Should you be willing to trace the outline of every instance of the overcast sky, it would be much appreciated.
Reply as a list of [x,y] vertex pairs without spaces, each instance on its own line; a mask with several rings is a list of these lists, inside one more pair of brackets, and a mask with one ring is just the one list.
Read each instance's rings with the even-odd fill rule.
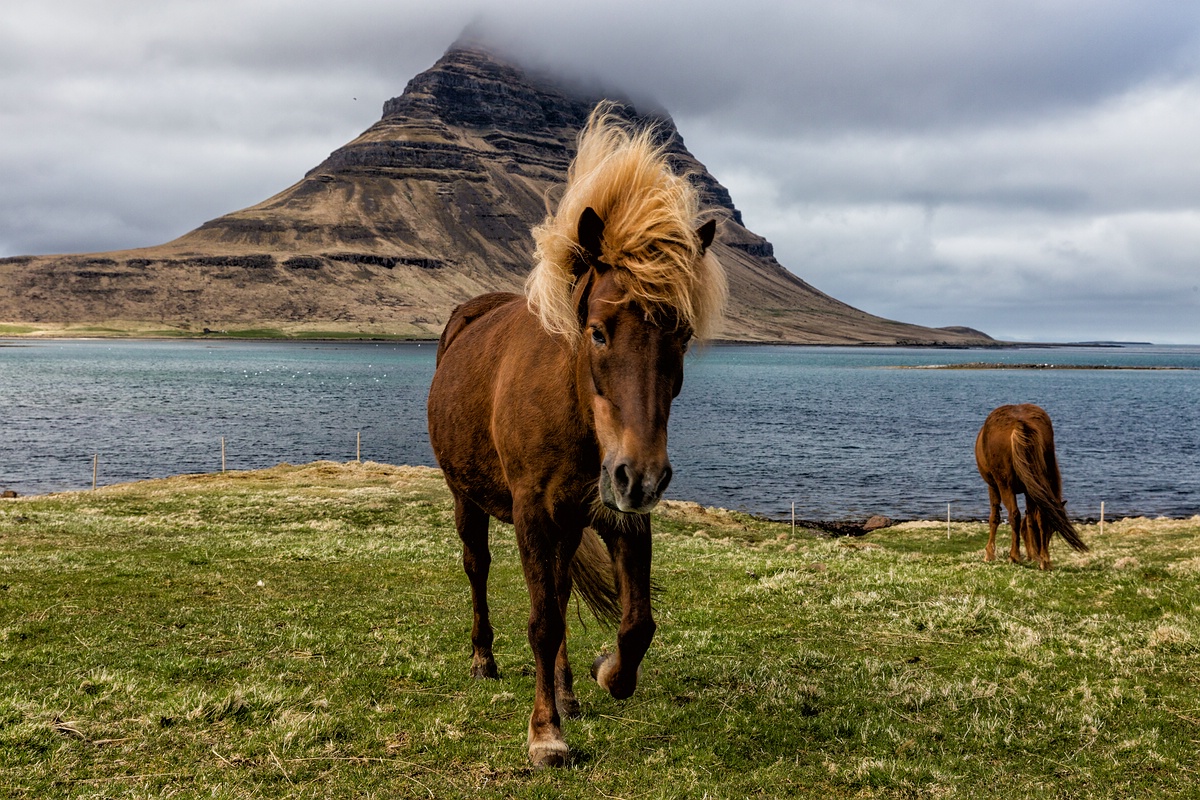
[[971,325],[1000,338],[1035,341],[1126,340],[1200,344],[1200,3],[1171,0],[918,0],[714,1],[566,3],[496,2],[363,0],[276,2],[252,0],[5,0],[0,9],[0,255],[100,251],[160,244],[222,214],[259,202],[289,185],[380,117],[382,104],[435,61],[469,24],[534,64],[652,98],[672,114],[689,148],[730,191],[749,228],[773,241],[779,261],[819,289],[873,314],[929,325]]

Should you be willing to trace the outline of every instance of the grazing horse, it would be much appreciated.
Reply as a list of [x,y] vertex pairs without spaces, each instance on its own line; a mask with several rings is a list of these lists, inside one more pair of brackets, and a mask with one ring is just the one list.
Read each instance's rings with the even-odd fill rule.
[[536,767],[565,765],[569,751],[561,730],[562,718],[579,714],[567,652],[565,615],[573,585],[599,617],[620,615],[615,652],[592,663],[592,676],[617,700],[634,693],[641,662],[655,632],[650,603],[650,516],[672,477],[667,451],[668,415],[682,384],[685,353],[690,339],[708,336],[719,322],[726,291],[724,273],[709,250],[716,229],[715,219],[696,228],[698,193],[685,176],[675,174],[655,131],[623,123],[612,105],[602,104],[593,111],[581,135],[558,208],[533,230],[536,264],[527,280],[525,296],[495,292],[456,307],[441,336],[428,402],[429,440],[454,499],[455,517],[474,608],[472,676],[498,678],[485,588],[491,559],[488,543],[489,516],[513,524],[531,603],[527,636],[535,660],[535,697],[528,728],[528,755]]
[[[991,562],[995,557],[995,541],[1002,501],[1007,511],[1013,535],[1009,558],[1014,564],[1020,561],[1019,537],[1023,537],[1028,558],[1038,560],[1041,569],[1050,570],[1049,540],[1056,531],[1077,551],[1088,551],[1066,513],[1061,487],[1062,481],[1056,458],[1050,418],[1042,408],[1032,404],[1000,406],[989,414],[976,439],[975,452],[978,469],[988,487],[990,505],[989,536],[984,559]],[[1024,493],[1026,500],[1026,513],[1023,519],[1015,497]]]

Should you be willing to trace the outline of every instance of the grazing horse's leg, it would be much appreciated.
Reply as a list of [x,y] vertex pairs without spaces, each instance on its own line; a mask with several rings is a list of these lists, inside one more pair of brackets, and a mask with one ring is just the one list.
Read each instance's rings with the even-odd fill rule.
[[651,539],[649,514],[634,516],[624,521],[619,530],[600,531],[610,547],[622,609],[622,621],[618,632],[616,653],[596,658],[592,666],[592,677],[616,699],[624,699],[632,695],[636,687],[641,663],[655,633],[656,625],[651,614],[650,591]]
[[463,566],[470,583],[473,608],[473,622],[471,636],[473,651],[471,674],[474,678],[499,678],[492,651],[494,636],[489,616],[487,597],[487,584],[491,560],[488,538],[489,515],[468,499],[455,496],[455,520],[457,529],[463,544]]
[[1022,538],[1025,546],[1026,558],[1032,561],[1040,560],[1041,555],[1039,543],[1039,527],[1040,515],[1038,506],[1030,501],[1026,494],[1026,510],[1022,528]]
[[1002,487],[1001,492],[1001,497],[1008,514],[1012,535],[1009,559],[1011,563],[1020,563],[1021,559],[1019,543],[1022,530],[1022,517],[1015,493],[1009,487]]
[[995,539],[1001,516],[1000,511],[1000,500],[999,495],[995,488],[989,482],[988,489],[990,509],[989,522],[989,535],[987,544],[985,548],[985,561],[988,562],[994,561],[995,555]]
[[1036,550],[1036,557],[1042,570],[1051,570],[1049,552],[1049,545],[1050,533],[1046,531],[1043,522],[1042,508],[1034,505],[1031,509],[1027,508],[1027,518],[1030,529],[1030,539]]

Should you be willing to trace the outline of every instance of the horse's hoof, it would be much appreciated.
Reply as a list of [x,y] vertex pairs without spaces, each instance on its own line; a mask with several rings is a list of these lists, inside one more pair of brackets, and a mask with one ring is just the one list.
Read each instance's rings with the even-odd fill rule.
[[576,697],[572,696],[568,697],[560,697],[556,698],[556,707],[561,718],[579,718],[581,715],[581,705]]
[[561,767],[567,764],[570,749],[564,741],[552,739],[529,744],[529,755],[532,765],[537,769],[543,769],[549,767]]
[[610,693],[614,699],[623,700],[631,696],[634,692],[637,684],[641,679],[642,667],[639,665],[631,681],[620,676],[614,676],[614,665],[616,660],[614,656],[602,654],[594,660],[591,670],[592,676],[599,685]]
[[624,697],[618,697],[613,692],[612,680],[616,658],[611,654],[600,654],[593,662],[591,666],[591,675],[598,685],[618,699],[624,699]]
[[499,679],[498,670],[494,661],[490,660],[485,661],[478,660],[472,663],[471,673],[471,677],[475,679]]

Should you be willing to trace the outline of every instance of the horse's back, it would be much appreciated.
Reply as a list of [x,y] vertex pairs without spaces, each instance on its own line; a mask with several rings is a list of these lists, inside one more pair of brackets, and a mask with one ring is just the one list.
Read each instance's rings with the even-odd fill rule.
[[1014,448],[1037,449],[1041,461],[1053,469],[1051,477],[1057,477],[1058,472],[1054,450],[1052,425],[1048,414],[1040,407],[1033,403],[999,406],[989,414],[977,437],[976,444],[976,458],[979,471],[986,481],[994,485],[998,482],[1010,483],[1017,493],[1023,493],[1024,487],[1014,468]]
[[1061,498],[1061,477],[1057,462],[1054,441],[1053,425],[1049,416],[1041,407],[1033,404],[1023,404],[1014,408],[1020,426],[1016,441],[1019,437],[1019,445],[1024,448],[1023,459],[1026,463],[1035,465],[1034,469],[1041,472],[1049,491],[1056,500]]
[[494,292],[477,296],[455,307],[439,339],[437,354],[438,364],[449,346],[467,327],[496,309],[522,299],[519,295],[507,292]]
[[1048,414],[1040,407],[1034,404],[1002,405],[990,413],[980,434],[1000,442],[1010,442],[1014,432],[1023,440],[1040,447],[1053,450],[1053,427]]

